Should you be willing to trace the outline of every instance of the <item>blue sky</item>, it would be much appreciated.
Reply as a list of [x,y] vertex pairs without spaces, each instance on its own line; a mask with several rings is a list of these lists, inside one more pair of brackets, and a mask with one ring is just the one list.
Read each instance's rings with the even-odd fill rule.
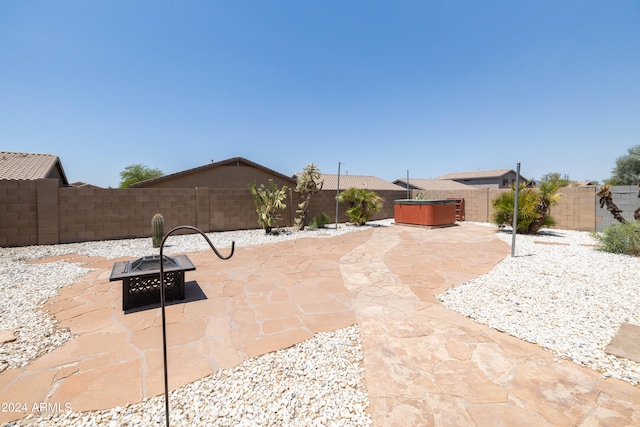
[[124,167],[138,162],[171,173],[240,155],[289,176],[314,161],[324,173],[336,173],[340,161],[343,173],[376,176],[390,181],[403,177],[428,178],[454,172],[522,167],[523,176],[538,179],[548,172],[558,172],[575,180],[602,180],[609,177],[617,159],[640,142],[640,2],[633,0],[599,1],[396,1],[302,0],[174,1],[26,1],[0,1],[0,150],[58,154],[70,180],[117,187]]

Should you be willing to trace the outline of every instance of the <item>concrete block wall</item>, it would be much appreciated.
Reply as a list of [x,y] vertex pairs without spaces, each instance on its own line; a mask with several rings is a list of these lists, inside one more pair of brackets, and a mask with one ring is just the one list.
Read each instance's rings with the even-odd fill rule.
[[[0,180],[0,246],[22,246],[38,244],[38,220],[37,181]],[[57,189],[57,180],[53,180],[56,184]]]
[[571,187],[560,189],[558,192],[562,197],[557,205],[550,208],[550,214],[556,222],[555,228],[562,229],[569,229],[583,231],[593,231],[596,223],[595,202],[595,187]]
[[[140,237],[149,237],[151,233],[150,221],[154,214],[161,213],[165,219],[165,232],[179,225],[194,225],[206,232],[258,228],[253,196],[245,189],[177,188],[104,189],[78,188],[57,188],[57,180],[21,181],[4,181],[0,182],[0,246],[19,246]],[[563,198],[551,211],[559,228],[590,231],[596,229],[600,230],[614,221],[609,212],[598,207],[594,188],[562,189]],[[433,199],[464,198],[466,221],[488,222],[491,215],[491,202],[500,192],[511,190],[484,189],[476,191],[429,191],[426,196]],[[633,211],[640,206],[637,186],[613,187],[614,201],[623,211],[624,218],[633,219]],[[336,191],[324,190],[312,196],[310,218],[325,213],[335,222]],[[377,192],[385,201],[382,211],[374,214],[372,220],[393,218],[394,200],[406,198],[406,190]],[[287,208],[283,211],[280,226],[292,226],[301,197],[290,188],[286,202]],[[338,222],[346,222],[347,203],[339,203]],[[413,198],[418,192],[412,192]]]
[[165,232],[179,225],[195,225],[196,213],[195,205],[196,195],[195,189],[100,189],[67,187],[58,189],[59,201],[59,219],[60,243],[150,236],[151,230],[150,220],[157,212],[164,216],[165,223]]
[[248,190],[228,189],[223,189],[215,190],[211,189],[209,195],[210,199],[210,231],[217,231],[240,230],[242,229],[258,228],[257,217],[252,195]]
[[[336,212],[336,190],[323,190],[312,196],[310,211],[310,219],[323,213],[327,214],[333,223],[335,222]],[[377,220],[389,218],[393,218],[394,213],[394,200],[406,198],[406,190],[383,190],[375,192],[384,199],[383,208],[378,212],[374,212],[371,217],[371,220]],[[338,204],[338,222],[343,223],[349,221],[346,212],[349,207],[344,201]]]
[[485,188],[476,190],[443,190],[433,191],[413,190],[411,196],[415,198],[418,194],[424,194],[430,199],[438,199],[461,198],[465,199],[465,220],[473,222],[489,222],[489,220],[492,210],[490,201],[499,195],[499,193],[506,190],[490,189]]
[[[376,191],[377,194],[381,196],[384,200],[384,204],[382,209],[378,212],[373,214],[371,219],[374,220],[390,218],[393,218],[394,214],[394,200],[406,199],[407,192],[403,189],[399,190],[384,190]],[[345,210],[347,207],[345,205]]]
[[48,179],[36,181],[37,213],[37,236],[38,244],[55,244],[59,242],[59,209],[57,193],[59,186],[59,181],[56,179]]
[[[622,211],[621,215],[628,221],[634,221],[634,211],[640,207],[640,198],[638,198],[640,190],[637,186],[617,186],[611,187],[613,201]],[[606,208],[606,206],[600,208],[599,203],[599,197],[594,195],[595,204],[596,230],[600,232],[606,227],[610,225],[617,224],[618,222]],[[599,187],[595,191],[599,191]]]
[[[578,188],[564,188],[559,191],[562,197],[558,204],[550,209],[550,213],[556,222],[555,228],[586,231],[591,231],[595,229],[596,220],[595,207],[595,189],[591,187],[582,187]],[[431,191],[423,192],[431,199],[465,198],[465,220],[476,222],[490,222],[493,211],[491,201],[498,197],[500,193],[512,190],[506,189],[482,189],[474,191],[463,191],[455,190]],[[419,191],[413,191],[414,198]]]

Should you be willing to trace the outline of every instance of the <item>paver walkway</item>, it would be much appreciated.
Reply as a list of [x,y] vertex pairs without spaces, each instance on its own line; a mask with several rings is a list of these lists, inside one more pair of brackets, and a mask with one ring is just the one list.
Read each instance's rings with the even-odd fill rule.
[[[321,331],[335,330],[358,322],[364,346],[366,379],[375,426],[496,426],[500,425],[609,426],[640,425],[640,388],[617,380],[600,378],[600,374],[567,361],[556,362],[549,352],[474,322],[439,305],[433,294],[487,272],[510,252],[508,246],[497,239],[491,229],[465,224],[454,227],[431,230],[404,226],[381,227],[325,239],[303,239],[257,247],[237,248],[234,257],[224,262],[208,252],[188,254],[198,269],[187,274],[187,302],[167,306],[170,388],[175,388],[222,368],[230,368],[249,358],[298,343]],[[77,337],[22,369],[9,369],[0,376],[0,401],[70,403],[74,411],[108,408],[163,393],[160,309],[122,313],[120,282],[107,282],[113,261],[67,256],[69,262],[81,262],[98,269],[51,300],[44,307]],[[0,413],[0,423],[22,415]]]

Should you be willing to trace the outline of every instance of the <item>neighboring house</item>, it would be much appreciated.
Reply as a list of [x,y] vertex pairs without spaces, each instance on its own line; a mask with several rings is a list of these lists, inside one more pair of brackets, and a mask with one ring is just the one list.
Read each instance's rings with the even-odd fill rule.
[[270,178],[279,187],[285,186],[295,189],[296,183],[295,179],[282,174],[241,157],[237,157],[213,163],[133,184],[129,188],[185,188],[206,187],[214,189],[247,189],[248,184],[254,183],[267,185]]
[[[344,174],[321,174],[321,180],[324,181],[322,189],[319,194],[313,196],[311,203],[310,218],[323,214],[330,215],[330,219],[338,218],[340,222],[347,218],[346,211],[349,207],[348,202],[336,203],[336,195],[338,188],[338,177],[339,179],[339,189],[341,192],[350,188],[359,188],[373,191],[384,200],[381,210],[372,214],[371,220],[376,220],[394,217],[394,200],[406,198],[406,189],[392,183],[373,176],[352,175]],[[336,208],[339,211],[336,216]]]
[[[352,187],[359,188],[363,188],[368,190],[379,191],[385,190],[400,191],[406,188],[373,176],[350,175],[346,174],[341,174],[339,177],[339,186],[340,190],[345,190]],[[321,180],[324,180],[323,190],[331,190],[336,191],[338,188],[338,174],[321,174]]]
[[69,184],[60,160],[57,155],[45,154],[6,152],[0,152],[0,180],[28,180],[51,179],[57,179],[59,183],[59,187],[68,186]]
[[92,184],[90,184],[80,181],[77,182],[74,182],[69,184],[70,187],[81,188],[92,188],[96,189],[103,188]]
[[[438,191],[443,190],[478,190],[474,186],[463,184],[453,180],[439,179],[409,179],[408,186],[410,190]],[[407,179],[396,179],[393,183],[404,188],[407,188]]]
[[[516,172],[512,169],[502,169],[498,170],[481,171],[454,173],[448,174],[438,177],[439,180],[451,180],[462,184],[485,188],[509,188],[516,180]],[[529,181],[520,174],[520,182],[527,182]]]

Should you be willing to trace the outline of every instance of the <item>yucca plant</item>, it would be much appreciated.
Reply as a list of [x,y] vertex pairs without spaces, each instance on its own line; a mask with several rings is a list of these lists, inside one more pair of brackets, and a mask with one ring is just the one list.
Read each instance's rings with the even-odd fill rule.
[[275,184],[271,178],[269,182],[271,188],[266,188],[264,184],[258,186],[254,183],[248,185],[248,189],[254,197],[254,202],[258,216],[258,224],[264,229],[266,234],[270,234],[277,221],[282,218],[276,211],[286,208],[285,200],[287,187],[285,186],[279,189]]
[[373,191],[364,189],[351,187],[339,194],[338,199],[342,202],[348,202],[350,207],[347,209],[346,213],[352,223],[359,225],[364,225],[369,219],[372,212],[377,212],[382,208],[384,201],[378,194]]

